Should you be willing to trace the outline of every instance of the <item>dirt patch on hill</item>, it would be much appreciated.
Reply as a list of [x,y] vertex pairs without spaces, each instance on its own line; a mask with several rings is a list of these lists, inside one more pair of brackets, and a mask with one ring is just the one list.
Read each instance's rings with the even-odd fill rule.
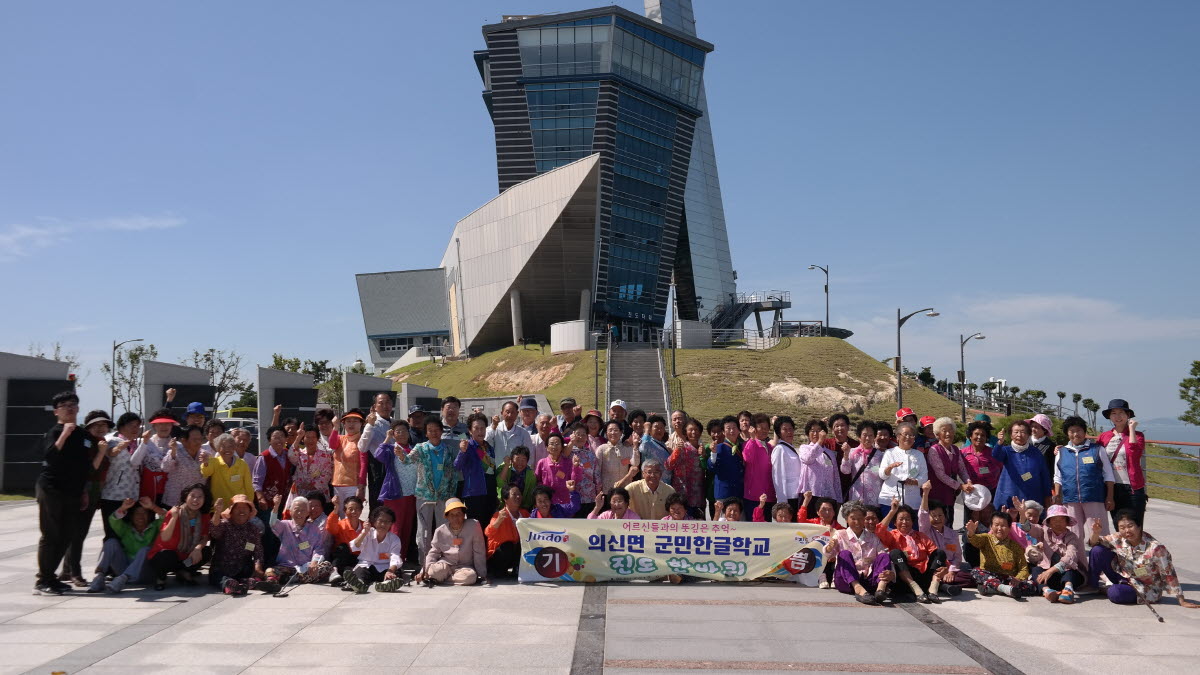
[[838,411],[850,414],[863,414],[866,409],[876,403],[888,399],[891,394],[890,389],[877,389],[862,393],[844,391],[835,387],[809,387],[792,378],[788,378],[783,382],[773,382],[761,391],[761,395],[765,398],[795,405],[801,407],[825,411]]
[[571,371],[575,364],[571,363],[565,363],[554,366],[543,368],[531,368],[514,371],[498,372],[493,372],[481,377],[482,381],[486,383],[489,389],[502,392],[506,391],[531,392],[542,391],[558,383]]

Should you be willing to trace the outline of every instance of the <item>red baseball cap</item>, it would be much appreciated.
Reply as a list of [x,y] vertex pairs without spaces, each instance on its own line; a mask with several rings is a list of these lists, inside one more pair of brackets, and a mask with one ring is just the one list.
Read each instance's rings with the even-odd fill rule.
[[925,416],[920,418],[920,426],[924,427],[925,426],[934,424],[937,418],[930,416]]
[[908,416],[915,416],[914,411],[910,408],[900,408],[896,413],[896,420],[901,421]]

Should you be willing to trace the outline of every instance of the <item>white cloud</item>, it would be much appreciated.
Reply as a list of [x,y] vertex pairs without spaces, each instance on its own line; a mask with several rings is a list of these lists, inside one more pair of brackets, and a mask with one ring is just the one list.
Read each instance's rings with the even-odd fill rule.
[[60,226],[33,226],[21,224],[7,226],[0,234],[0,261],[10,261],[27,256],[40,249],[46,248],[66,241],[71,228]]
[[115,231],[128,232],[168,229],[183,226],[187,220],[173,215],[157,216],[134,215],[79,221],[66,221],[50,218],[42,218],[35,224],[20,223],[7,225],[0,232],[0,261],[11,261],[31,255],[39,250],[68,242],[75,234],[86,231],[109,232]]

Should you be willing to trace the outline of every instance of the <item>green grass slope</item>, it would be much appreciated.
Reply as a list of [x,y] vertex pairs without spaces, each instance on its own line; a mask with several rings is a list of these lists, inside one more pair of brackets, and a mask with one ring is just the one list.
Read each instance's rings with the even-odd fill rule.
[[[676,351],[676,371],[682,384],[685,409],[690,414],[704,420],[743,410],[790,415],[799,421],[814,417],[824,417],[835,412],[846,412],[854,419],[895,420],[894,371],[844,340],[833,338],[795,338],[768,351],[735,349],[681,350]],[[957,418],[960,409],[956,403],[906,378],[905,403],[920,415],[949,416]]]
[[[403,382],[436,388],[441,395],[454,395],[460,397],[487,397],[543,393],[554,407],[561,398],[573,396],[586,411],[593,406],[595,393],[593,352],[577,352],[552,355],[547,348],[545,355],[536,347],[523,348],[516,346],[483,353],[466,361],[452,361],[442,365],[426,361],[389,372],[388,376],[397,379],[397,387]],[[605,352],[601,350],[599,363],[600,397],[604,397]]]

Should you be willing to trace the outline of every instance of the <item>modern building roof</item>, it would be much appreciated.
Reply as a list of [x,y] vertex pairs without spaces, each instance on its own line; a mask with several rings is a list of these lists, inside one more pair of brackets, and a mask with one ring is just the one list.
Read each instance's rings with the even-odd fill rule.
[[445,275],[443,268],[357,274],[356,278],[366,333],[369,338],[414,335],[431,335],[449,332]]
[[481,30],[485,35],[489,33],[542,25],[563,23],[603,15],[616,15],[659,32],[708,52],[712,52],[715,48],[713,44],[688,33],[650,19],[621,7],[614,5],[610,6],[569,12],[534,15],[509,15],[502,23],[484,25]]

